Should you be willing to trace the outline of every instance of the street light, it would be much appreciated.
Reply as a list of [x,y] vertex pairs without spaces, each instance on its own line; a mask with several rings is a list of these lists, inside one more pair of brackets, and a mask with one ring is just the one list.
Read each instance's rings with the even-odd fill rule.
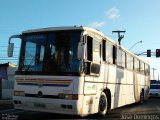
[[142,40],[137,42],[131,47],[130,48],[129,50],[131,50],[133,47],[139,43],[142,43]]

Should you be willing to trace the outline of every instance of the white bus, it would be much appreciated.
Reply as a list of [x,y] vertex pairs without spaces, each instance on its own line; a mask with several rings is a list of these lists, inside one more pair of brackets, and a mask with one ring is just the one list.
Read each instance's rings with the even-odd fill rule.
[[14,38],[21,38],[21,45],[18,69],[16,72],[14,86],[14,94],[13,99],[15,108],[20,109],[49,112],[63,114],[70,114],[84,116],[91,114],[98,113],[103,116],[111,109],[137,102],[143,103],[144,100],[148,98],[150,82],[150,66],[145,62],[129,51],[120,46],[99,31],[91,28],[79,26],[81,27],[58,27],[39,29],[25,31],[18,35],[11,36],[9,40],[8,54],[11,58],[13,54],[13,48],[14,44],[10,42]]

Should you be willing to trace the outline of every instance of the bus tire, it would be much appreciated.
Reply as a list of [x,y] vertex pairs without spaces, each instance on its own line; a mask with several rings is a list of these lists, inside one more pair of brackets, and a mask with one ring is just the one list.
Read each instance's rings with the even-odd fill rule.
[[143,104],[144,102],[144,93],[145,92],[141,91],[140,96],[140,103]]
[[103,92],[102,92],[99,99],[99,107],[98,114],[101,116],[105,116],[108,111],[108,102],[106,94]]

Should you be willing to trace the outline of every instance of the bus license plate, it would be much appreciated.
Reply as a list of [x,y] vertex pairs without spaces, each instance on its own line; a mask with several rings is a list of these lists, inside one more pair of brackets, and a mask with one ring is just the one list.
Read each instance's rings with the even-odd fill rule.
[[34,106],[37,107],[41,108],[45,108],[45,104],[41,103],[34,103]]

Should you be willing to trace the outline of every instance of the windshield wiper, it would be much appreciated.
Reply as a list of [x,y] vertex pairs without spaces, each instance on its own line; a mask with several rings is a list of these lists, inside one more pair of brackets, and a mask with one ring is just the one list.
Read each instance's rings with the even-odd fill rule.
[[26,69],[27,73],[31,67],[33,62],[38,59],[37,58],[38,55],[35,55],[32,59],[27,68]]

